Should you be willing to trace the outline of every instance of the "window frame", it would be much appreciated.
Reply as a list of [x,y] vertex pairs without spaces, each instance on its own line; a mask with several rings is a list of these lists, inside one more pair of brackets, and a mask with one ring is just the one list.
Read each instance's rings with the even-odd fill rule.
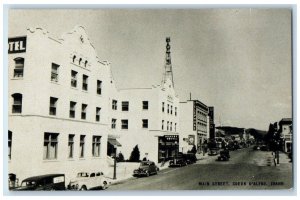
[[[23,78],[24,76],[24,71],[25,59],[22,57],[17,57],[15,58],[14,59],[15,64],[14,69],[13,79],[14,78]],[[21,63],[18,62],[22,61],[21,62]]]
[[86,135],[80,135],[79,148],[79,158],[84,158],[85,154],[85,141]]
[[142,109],[145,110],[149,110],[149,101],[142,101]]
[[88,91],[88,80],[89,76],[88,76],[84,74],[83,73],[82,80],[82,90],[84,91]]
[[[123,111],[129,111],[129,101],[123,101],[121,102],[122,110]],[[126,106],[126,104],[127,104],[127,105]]]
[[87,111],[87,109],[88,105],[86,104],[82,104],[81,107],[81,118],[82,120],[86,120],[87,116],[86,117]]
[[142,119],[142,128],[144,129],[148,129],[149,127],[149,120],[147,119]]
[[102,95],[102,81],[101,80],[97,80],[97,93],[98,95]]
[[100,122],[101,117],[99,116],[101,116],[100,111],[101,113],[101,107],[96,107],[96,120],[95,118],[96,122]]
[[92,140],[92,156],[95,157],[100,157],[101,153],[101,136],[93,135]]
[[124,130],[128,130],[129,124],[129,120],[127,119],[122,119],[121,122],[121,129]]
[[[43,154],[43,159],[46,160],[57,160],[58,154],[58,141],[59,133],[56,133],[44,132],[44,143],[43,147],[45,148],[46,146],[46,155],[44,151]],[[54,157],[52,157],[53,152],[51,152],[52,150],[52,146],[54,146]],[[44,150],[45,152],[45,149]]]
[[68,158],[74,158],[74,142],[75,134],[69,134],[68,137]]
[[[54,116],[56,116],[57,112],[56,113],[57,109],[57,106],[58,98],[54,97],[50,97],[49,113],[49,115]],[[52,99],[54,101],[52,104]],[[51,114],[51,112],[53,113],[55,114]]]
[[[59,67],[61,66],[55,63],[52,63],[51,66],[51,82],[57,82],[55,83],[59,82]],[[56,69],[54,68],[55,66],[56,68]]]
[[71,87],[76,88],[77,88],[77,82],[78,72],[74,70],[71,70]]
[[13,99],[12,108],[12,113],[15,114],[22,113],[23,97],[24,96],[20,93],[15,93],[11,95]]
[[76,106],[77,102],[71,101],[70,102],[70,107],[69,114],[69,118],[75,118],[76,116]]

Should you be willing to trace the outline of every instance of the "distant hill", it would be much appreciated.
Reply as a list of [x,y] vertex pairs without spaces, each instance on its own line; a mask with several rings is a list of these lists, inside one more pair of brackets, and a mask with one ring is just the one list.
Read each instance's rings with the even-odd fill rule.
[[264,139],[264,137],[267,133],[267,131],[260,130],[252,128],[247,129],[243,128],[236,127],[224,126],[218,126],[220,127],[216,127],[216,129],[222,130],[224,131],[226,135],[234,135],[243,133],[245,129],[245,132],[250,134],[251,135],[256,139]]

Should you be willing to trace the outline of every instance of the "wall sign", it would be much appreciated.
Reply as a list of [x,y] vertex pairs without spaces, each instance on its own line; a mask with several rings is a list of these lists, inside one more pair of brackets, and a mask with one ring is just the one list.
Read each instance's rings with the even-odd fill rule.
[[24,37],[20,37],[10,38],[8,40],[8,54],[19,53],[27,52],[26,51],[26,43],[27,39],[25,35]]

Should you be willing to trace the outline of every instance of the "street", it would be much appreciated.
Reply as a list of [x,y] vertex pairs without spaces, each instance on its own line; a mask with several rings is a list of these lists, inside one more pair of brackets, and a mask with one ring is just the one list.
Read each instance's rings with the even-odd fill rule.
[[287,189],[292,188],[292,163],[285,162],[280,164],[279,166],[275,166],[271,156],[271,152],[257,151],[252,150],[252,147],[229,152],[231,157],[229,161],[216,161],[217,156],[209,156],[202,160],[199,160],[194,164],[179,168],[169,168],[161,171],[157,174],[149,177],[135,178],[133,177],[110,186],[108,190],[218,190],[222,189],[226,190],[230,189],[232,190],[259,189]]

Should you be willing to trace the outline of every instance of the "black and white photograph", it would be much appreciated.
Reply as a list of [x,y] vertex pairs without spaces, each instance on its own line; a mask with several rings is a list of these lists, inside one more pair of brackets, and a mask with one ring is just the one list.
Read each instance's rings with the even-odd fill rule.
[[22,191],[65,191],[70,192],[92,190],[98,196],[108,192],[129,191],[200,191],[224,190],[269,191],[292,191],[294,186],[293,90],[293,11],[291,7],[260,7],[250,5],[246,7],[208,8],[99,8],[28,9],[8,8],[7,67],[7,107],[7,134],[5,162],[7,166],[7,189],[11,195]]

